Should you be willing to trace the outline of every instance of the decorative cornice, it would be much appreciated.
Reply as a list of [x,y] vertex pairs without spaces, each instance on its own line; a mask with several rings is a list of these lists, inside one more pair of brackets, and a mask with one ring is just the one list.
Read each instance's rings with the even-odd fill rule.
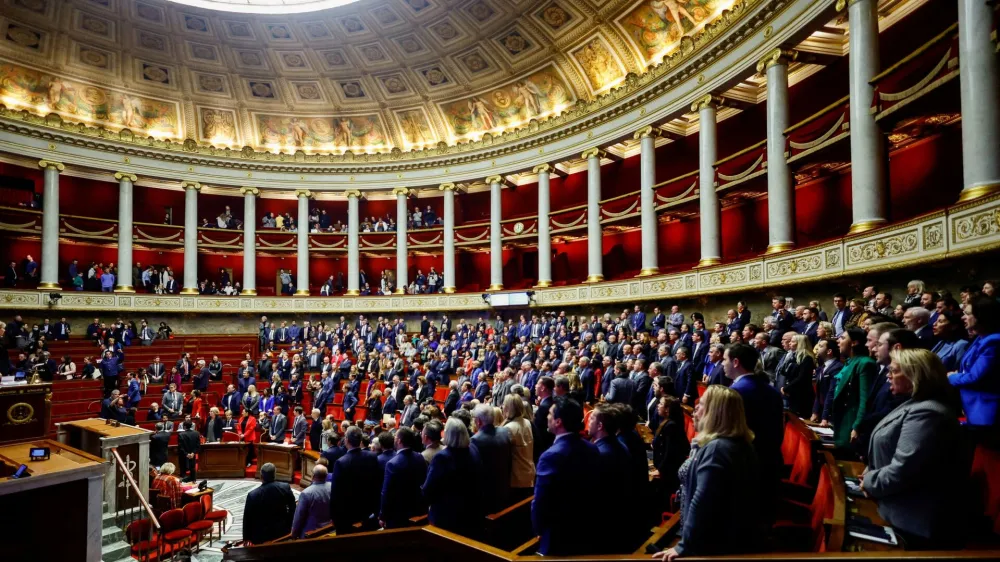
[[778,65],[785,65],[796,60],[798,52],[794,50],[776,48],[765,55],[756,65],[756,70],[758,74],[762,74],[770,67]]
[[504,181],[503,177],[499,175],[491,175],[485,179],[485,184],[490,185],[497,183],[501,184],[505,182]]
[[126,179],[133,183],[137,182],[137,175],[127,172],[123,172],[119,171],[114,174],[114,178],[119,181]]
[[585,150],[581,155],[581,158],[585,160],[593,157],[600,159],[606,157],[606,152],[597,147],[596,147]]
[[532,169],[533,174],[548,174],[552,172],[552,167],[548,164],[539,164]]
[[451,182],[441,183],[438,189],[442,191],[456,191],[457,187],[455,183]]
[[723,98],[710,94],[706,94],[691,104],[691,112],[698,112],[704,109],[712,108],[716,108],[723,105]]
[[306,198],[308,199],[313,197],[313,193],[307,189],[299,189],[294,192],[296,198]]
[[239,192],[243,195],[251,194],[255,197],[260,195],[260,190],[256,187],[252,187],[246,186],[248,187],[241,187]]
[[405,197],[409,197],[410,193],[410,189],[406,187],[397,187],[392,190],[392,194],[397,196],[402,195]]
[[39,167],[43,169],[54,169],[60,172],[64,171],[65,167],[63,163],[47,160],[40,160],[38,163]]
[[202,184],[196,181],[189,180],[181,181],[181,187],[186,190],[190,190],[199,191],[202,189]]
[[358,198],[362,197],[362,192],[358,190],[348,190],[344,192],[344,194],[348,199],[354,198]]

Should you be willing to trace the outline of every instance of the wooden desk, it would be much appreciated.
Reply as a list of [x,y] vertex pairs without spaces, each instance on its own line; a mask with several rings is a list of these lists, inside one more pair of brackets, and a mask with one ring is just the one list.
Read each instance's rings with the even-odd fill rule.
[[299,454],[302,462],[300,485],[304,488],[312,484],[312,472],[320,456],[320,455],[317,451],[309,450],[300,450]]
[[[871,498],[850,496],[847,505],[847,519],[849,520],[851,515],[856,515],[868,518],[874,525],[892,526],[879,515],[877,501]],[[852,552],[869,551],[896,551],[903,550],[901,546],[895,546],[857,538],[849,535],[845,531],[844,542],[844,551]],[[838,461],[837,465],[844,478],[860,478],[865,468],[864,463],[851,461]]]
[[183,493],[181,499],[181,506],[188,504],[188,503],[199,502],[203,496],[210,496],[214,494],[214,488],[208,487],[204,490],[200,491],[196,488],[191,489]]
[[128,468],[133,478],[139,485],[141,494],[147,498],[149,494],[149,440],[152,432],[138,427],[121,424],[116,427],[108,424],[106,420],[99,418],[94,418],[56,424],[59,443],[82,450],[92,455],[105,459],[113,467],[104,482],[105,500],[108,504],[108,511],[113,512],[139,506],[139,498],[132,494],[124,494],[119,502],[118,488],[128,486],[125,476],[112,457],[112,449],[116,449]]
[[288,445],[277,443],[262,443],[257,445],[258,459],[258,471],[257,478],[260,478],[259,473],[260,467],[269,462],[275,465],[276,469],[276,480],[281,481],[292,482],[294,478],[294,473],[297,467],[297,452],[300,448],[295,445]]
[[230,442],[228,443],[205,443],[201,445],[198,462],[198,474],[200,478],[245,478],[247,444],[240,442]]

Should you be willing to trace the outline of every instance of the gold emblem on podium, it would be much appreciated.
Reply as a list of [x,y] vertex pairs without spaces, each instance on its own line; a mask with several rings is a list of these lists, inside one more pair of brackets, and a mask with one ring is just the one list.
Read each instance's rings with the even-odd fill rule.
[[31,422],[34,418],[34,408],[30,404],[23,402],[16,403],[9,407],[7,411],[7,417],[10,423],[17,425],[25,424]]

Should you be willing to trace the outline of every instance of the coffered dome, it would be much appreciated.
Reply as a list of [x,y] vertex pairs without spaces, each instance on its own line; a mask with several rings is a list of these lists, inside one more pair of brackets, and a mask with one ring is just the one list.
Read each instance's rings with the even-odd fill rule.
[[742,0],[690,0],[680,3],[657,0],[358,0],[183,0],[179,2],[159,0],[6,0],[0,45],[0,100],[7,107],[119,131],[126,128],[136,136],[246,150],[340,154],[404,151],[480,140],[539,123],[569,110],[580,111],[622,83],[629,73],[644,74]]

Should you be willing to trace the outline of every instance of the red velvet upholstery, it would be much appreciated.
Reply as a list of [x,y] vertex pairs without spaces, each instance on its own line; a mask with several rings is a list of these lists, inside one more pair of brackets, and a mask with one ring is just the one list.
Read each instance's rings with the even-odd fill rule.
[[159,540],[156,536],[151,536],[152,526],[151,520],[147,519],[140,519],[129,524],[125,531],[126,540],[131,546],[130,552],[133,557],[138,558],[140,562],[152,559],[151,554],[158,552]]
[[186,546],[193,536],[193,532],[185,528],[185,513],[180,509],[172,509],[163,513],[160,517],[160,524],[161,524],[158,554],[158,559],[162,560],[164,552],[168,550],[172,559],[178,547]]
[[[204,520],[209,521],[217,526],[220,541],[228,519],[228,511],[223,509],[221,510],[213,510],[213,497],[210,493],[201,497],[201,502],[204,515]],[[213,534],[209,532],[210,544],[212,544]]]
[[972,481],[981,494],[984,510],[984,515],[990,519],[992,523],[991,532],[1000,534],[1000,493],[1000,452],[982,445],[976,447],[973,462],[971,476]]
[[200,542],[202,538],[206,533],[210,534],[215,522],[203,519],[203,505],[199,502],[192,502],[185,505],[183,509],[186,525],[186,529],[193,533],[196,537],[196,545],[200,546]]

